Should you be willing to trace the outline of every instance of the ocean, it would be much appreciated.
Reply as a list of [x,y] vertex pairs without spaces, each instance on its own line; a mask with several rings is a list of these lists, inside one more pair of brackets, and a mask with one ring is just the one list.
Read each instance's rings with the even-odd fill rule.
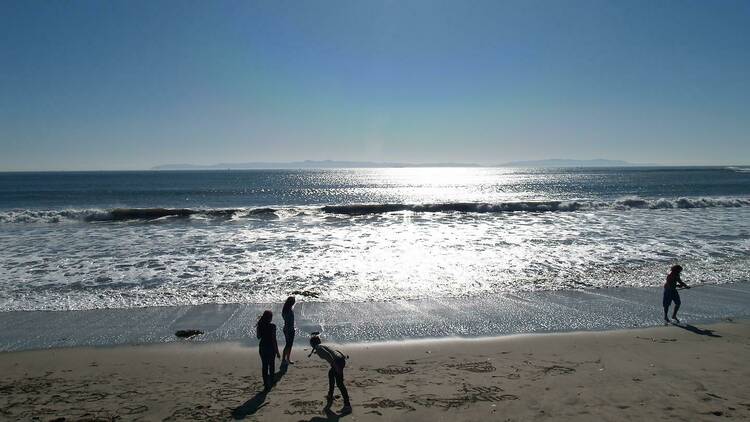
[[292,292],[305,292],[307,301],[342,303],[476,297],[514,292],[660,286],[670,265],[679,262],[685,267],[684,279],[698,283],[720,284],[749,280],[750,268],[750,172],[743,168],[662,168],[509,169],[505,168],[391,168],[387,169],[0,173],[0,311],[39,310],[75,310],[209,304],[280,303]]
[[683,293],[682,320],[697,322],[750,316],[750,172],[741,167],[521,169],[509,168],[405,168],[363,169],[0,173],[0,351],[55,347],[174,342],[176,329],[199,329],[206,332],[196,341],[240,341],[253,345],[252,325],[265,308],[277,311],[288,294],[297,294],[296,318],[300,334],[318,331],[333,342],[387,341],[400,339],[491,336],[535,332],[614,329],[655,325],[662,321],[661,288],[670,265],[683,264],[683,280],[698,288]]

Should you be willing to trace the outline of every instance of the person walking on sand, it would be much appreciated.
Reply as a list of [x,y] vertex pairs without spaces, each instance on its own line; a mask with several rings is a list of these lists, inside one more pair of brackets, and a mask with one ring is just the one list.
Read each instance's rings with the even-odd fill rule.
[[276,337],[276,325],[272,323],[273,314],[271,310],[266,310],[258,320],[256,328],[256,335],[259,340],[259,352],[262,363],[262,374],[264,386],[264,391],[269,391],[274,383],[275,369],[275,358],[280,357]]
[[321,340],[318,333],[312,333],[310,340],[310,344],[312,348],[309,357],[314,353],[329,363],[331,367],[328,372],[329,384],[329,389],[326,397],[327,401],[325,409],[329,409],[333,403],[334,381],[341,393],[344,403],[340,413],[345,414],[351,413],[352,409],[350,404],[348,392],[344,384],[344,371],[347,357],[341,352],[321,344]]
[[681,303],[680,297],[677,288],[679,286],[687,289],[691,288],[681,280],[680,275],[682,268],[680,265],[673,265],[671,268],[666,280],[664,287],[663,299],[664,319],[666,323],[670,322],[668,315],[669,307],[673,301],[675,305],[672,315],[672,319],[678,323],[680,322],[677,317],[677,313],[680,307]]
[[295,336],[295,323],[293,307],[296,301],[295,296],[289,296],[285,302],[282,309],[282,317],[284,321],[283,331],[285,339],[285,345],[282,354],[282,365],[289,364],[293,364],[290,356]]

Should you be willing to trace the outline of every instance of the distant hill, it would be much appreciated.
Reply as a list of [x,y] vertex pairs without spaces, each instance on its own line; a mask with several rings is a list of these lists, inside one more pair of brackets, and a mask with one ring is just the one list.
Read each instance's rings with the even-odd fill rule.
[[557,159],[544,159],[546,160],[516,161],[506,163],[499,165],[502,167],[616,167],[639,166],[645,164],[636,164],[620,160],[595,159],[589,160]]
[[155,166],[151,170],[225,170],[230,169],[234,170],[253,169],[319,169],[342,168],[409,168],[442,167],[446,168],[455,167],[615,167],[650,166],[654,164],[636,164],[620,160],[595,159],[591,160],[556,159],[546,159],[544,160],[514,161],[494,166],[490,166],[471,163],[424,163],[420,164],[412,163],[379,162],[361,161],[337,161],[329,160],[317,161],[311,160],[288,162],[257,162],[235,163],[222,163],[207,165],[185,164],[167,164]]
[[153,167],[152,170],[211,170],[234,169],[301,169],[324,168],[404,168],[427,167],[480,167],[479,165],[471,163],[428,163],[424,164],[402,163],[376,162],[340,161],[324,160],[326,161],[319,161],[305,160],[307,161],[285,162],[259,162],[237,163],[221,163],[210,165],[180,164],[166,164]]

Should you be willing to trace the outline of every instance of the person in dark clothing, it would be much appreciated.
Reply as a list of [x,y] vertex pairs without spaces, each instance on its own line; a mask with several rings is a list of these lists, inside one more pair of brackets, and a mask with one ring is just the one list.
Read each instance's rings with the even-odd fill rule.
[[668,310],[673,301],[675,305],[673,312],[672,317],[678,324],[680,322],[677,317],[677,313],[680,307],[681,303],[680,297],[677,288],[679,286],[687,289],[691,288],[681,280],[680,275],[682,268],[680,265],[675,265],[671,267],[664,286],[663,300],[664,316],[665,323],[669,323]]
[[295,336],[295,318],[293,308],[296,301],[295,296],[289,296],[285,302],[282,309],[282,317],[284,321],[283,331],[285,339],[285,345],[282,354],[282,365],[287,364],[293,364],[290,356]]
[[259,319],[256,328],[256,335],[259,340],[259,352],[262,363],[262,374],[265,392],[270,390],[274,382],[275,370],[275,358],[280,357],[276,337],[276,325],[271,322],[274,313],[267,309]]
[[327,397],[326,409],[330,408],[333,401],[334,383],[337,385],[341,393],[344,403],[341,413],[351,413],[352,409],[350,404],[348,392],[344,384],[344,370],[347,358],[342,352],[323,345],[317,333],[314,333],[310,339],[310,343],[312,350],[308,357],[314,353],[329,363],[331,367],[328,373],[329,381],[329,388]]

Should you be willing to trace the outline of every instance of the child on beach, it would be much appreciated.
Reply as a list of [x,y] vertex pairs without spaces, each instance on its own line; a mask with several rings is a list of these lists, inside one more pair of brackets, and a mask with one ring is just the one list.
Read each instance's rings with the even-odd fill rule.
[[262,374],[265,391],[269,391],[274,383],[275,369],[275,358],[280,357],[276,337],[276,325],[271,323],[273,315],[272,311],[266,310],[259,319],[256,328],[256,335],[259,340],[259,352],[262,363]]
[[295,296],[289,296],[283,306],[282,311],[282,317],[284,321],[284,325],[282,330],[285,338],[285,344],[282,355],[282,365],[289,364],[294,364],[291,360],[291,352],[295,336],[295,323],[293,307],[296,301]]
[[334,381],[341,393],[344,403],[340,413],[344,414],[351,413],[352,409],[350,404],[348,392],[344,384],[344,368],[346,364],[346,356],[341,352],[321,344],[321,340],[317,333],[312,333],[310,340],[310,344],[313,348],[308,357],[314,353],[329,363],[331,367],[328,373],[329,381],[329,388],[327,396],[327,403],[325,408],[329,409],[333,403]]
[[679,265],[675,265],[671,267],[664,286],[663,300],[664,316],[665,323],[669,323],[668,310],[673,301],[675,305],[673,312],[672,317],[678,324],[680,322],[677,317],[677,313],[680,307],[681,303],[680,297],[677,288],[679,286],[687,289],[691,288],[681,281],[680,274],[683,268]]

